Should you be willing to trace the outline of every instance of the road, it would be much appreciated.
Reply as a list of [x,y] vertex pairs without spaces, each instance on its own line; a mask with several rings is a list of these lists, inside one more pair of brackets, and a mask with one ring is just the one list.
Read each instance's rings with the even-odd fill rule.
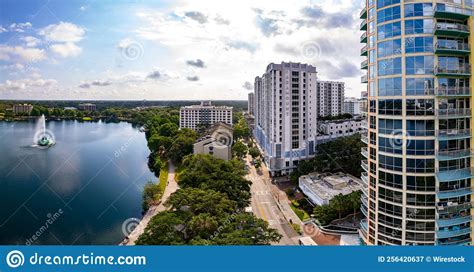
[[161,199],[161,203],[159,205],[155,205],[149,208],[135,229],[129,234],[127,239],[122,242],[123,245],[134,245],[139,236],[143,233],[150,220],[157,214],[162,211],[166,211],[166,207],[162,204],[167,201],[171,194],[175,192],[179,187],[175,180],[175,171],[174,166],[171,161],[169,161],[168,174],[168,183]]
[[251,206],[254,214],[258,217],[268,222],[270,226],[278,231],[283,236],[278,245],[296,245],[299,236],[292,227],[286,220],[284,215],[279,208],[273,194],[270,178],[264,168],[262,175],[258,174],[255,168],[250,163],[250,155],[246,159],[246,163],[249,167],[249,173],[246,178],[252,182],[251,191],[252,195],[251,200]]

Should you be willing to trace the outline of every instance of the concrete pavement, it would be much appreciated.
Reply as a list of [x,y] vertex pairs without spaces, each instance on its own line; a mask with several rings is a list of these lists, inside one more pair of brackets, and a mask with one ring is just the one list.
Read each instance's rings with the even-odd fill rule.
[[[251,191],[252,195],[251,200],[251,206],[254,214],[258,217],[268,222],[270,226],[278,231],[283,236],[278,245],[296,245],[300,236],[295,232],[293,228],[288,222],[281,209],[281,205],[277,201],[272,188],[271,180],[266,169],[262,169],[262,176],[256,171],[255,167],[250,164],[251,157],[247,155],[246,163],[249,167],[249,173],[246,178],[252,182]],[[295,223],[300,223],[299,218],[298,221],[292,221]]]
[[173,163],[169,160],[168,167],[168,182],[162,197],[159,205],[155,205],[149,208],[149,209],[145,214],[135,229],[128,235],[128,239],[125,239],[122,243],[122,245],[134,245],[139,236],[143,233],[150,220],[157,214],[162,211],[166,211],[166,207],[162,204],[167,201],[171,194],[175,192],[179,187],[175,179],[175,171]]

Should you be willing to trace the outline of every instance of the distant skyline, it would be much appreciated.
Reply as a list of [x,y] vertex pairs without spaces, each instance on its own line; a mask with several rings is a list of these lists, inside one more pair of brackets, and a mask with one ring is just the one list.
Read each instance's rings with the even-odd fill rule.
[[253,83],[255,76],[264,74],[267,64],[287,61],[307,63],[317,67],[319,79],[342,81],[346,82],[346,96],[359,96],[366,86],[360,83],[360,47],[359,14],[362,2],[351,0],[285,1],[140,1],[48,1],[2,0],[0,4],[0,99],[39,100],[61,99],[70,100],[246,100],[248,92],[253,91]]

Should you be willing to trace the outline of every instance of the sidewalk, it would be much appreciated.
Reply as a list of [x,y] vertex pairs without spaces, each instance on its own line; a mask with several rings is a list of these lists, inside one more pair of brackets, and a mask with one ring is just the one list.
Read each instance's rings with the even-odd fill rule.
[[135,245],[135,242],[144,231],[150,220],[157,214],[162,211],[166,211],[166,207],[162,204],[167,201],[171,194],[175,192],[179,187],[175,180],[175,171],[174,166],[171,161],[169,161],[168,174],[168,183],[163,194],[160,204],[150,207],[141,220],[139,224],[128,236],[120,245]]

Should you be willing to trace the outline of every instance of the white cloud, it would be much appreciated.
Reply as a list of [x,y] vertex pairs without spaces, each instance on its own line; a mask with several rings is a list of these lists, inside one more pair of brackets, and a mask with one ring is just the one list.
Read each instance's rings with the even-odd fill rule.
[[40,42],[40,40],[32,36],[24,36],[26,37],[21,37],[20,40],[24,42],[28,47],[36,47]]
[[82,6],[78,9],[81,11],[85,11],[86,9],[86,7],[84,6]]
[[30,29],[32,26],[33,25],[29,22],[24,22],[26,23],[14,23],[9,26],[8,29],[10,31],[22,33],[25,32],[26,29]]
[[83,39],[85,33],[84,29],[74,24],[67,22],[61,22],[58,24],[52,24],[45,27],[41,29],[38,33],[39,35],[43,36],[48,40],[54,42],[77,42]]
[[23,63],[32,62],[37,62],[46,59],[46,55],[44,50],[36,48],[27,48],[19,46],[15,46],[13,47],[4,45],[0,45],[0,60],[10,62],[19,62]]
[[0,91],[13,91],[24,90],[32,88],[40,88],[49,87],[57,84],[57,81],[53,79],[31,78],[24,78],[26,79],[12,80],[6,80],[4,84],[0,84]]
[[67,43],[58,44],[54,44],[50,46],[51,51],[57,55],[63,58],[71,57],[75,57],[82,53],[82,48],[78,46],[71,42],[65,42]]

